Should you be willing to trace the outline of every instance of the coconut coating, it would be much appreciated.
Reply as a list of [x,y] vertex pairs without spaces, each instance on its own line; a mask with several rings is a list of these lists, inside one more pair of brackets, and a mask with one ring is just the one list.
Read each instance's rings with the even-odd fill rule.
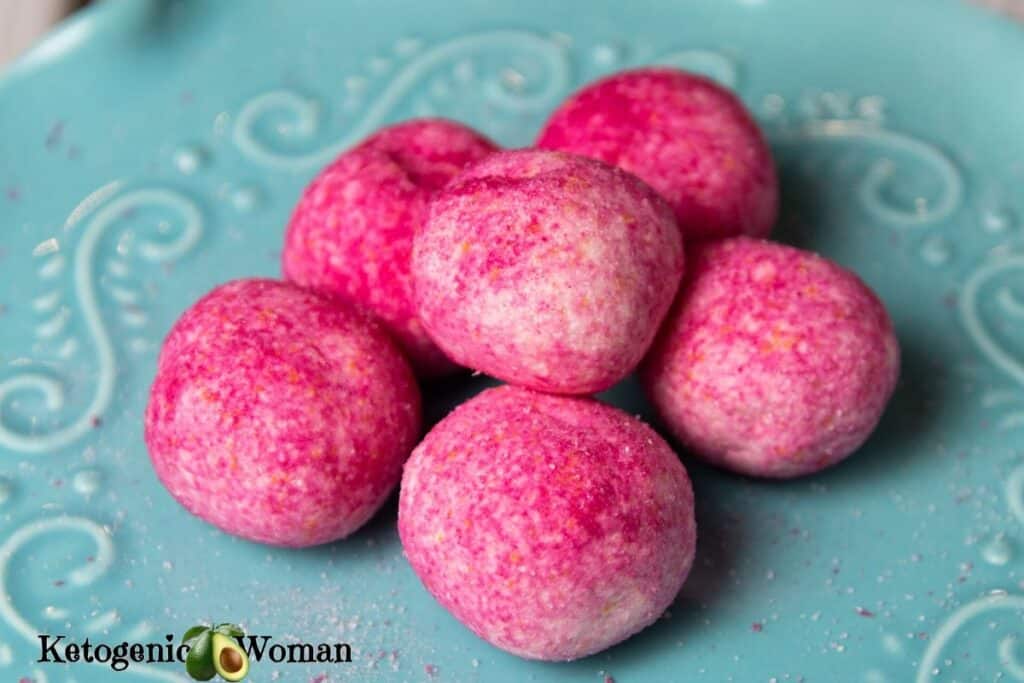
[[381,326],[344,304],[283,282],[252,279],[231,282],[213,290],[182,315],[165,340],[145,417],[145,438],[156,474],[173,496],[189,511],[229,533],[254,541],[289,547],[311,546],[341,538],[358,529],[379,508],[400,478],[402,466],[420,432],[419,392],[411,368]]
[[677,289],[683,270],[682,240],[668,205],[649,187],[634,176],[594,160],[557,152],[525,150],[495,154],[465,170],[438,194],[425,227],[415,236],[413,268],[419,316],[433,339],[455,361],[511,383],[553,393],[584,394],[606,389],[633,370],[651,343]]
[[414,232],[425,222],[431,197],[465,166],[496,151],[494,143],[461,124],[441,119],[417,119],[382,129],[351,150],[344,152],[318,175],[305,190],[294,211],[287,231],[282,258],[283,271],[287,279],[325,294],[338,296],[368,309],[382,319],[408,355],[419,376],[429,378],[451,373],[457,367],[432,343],[418,320],[413,300],[410,258]]
[[778,184],[772,155],[756,123],[735,95],[706,78],[671,68],[645,68],[620,73],[588,85],[565,101],[548,120],[537,141],[537,147],[562,150],[593,157],[618,166],[641,177],[668,200],[687,239],[723,238],[736,235],[767,236],[776,219],[778,199]]
[[856,275],[817,255],[799,249],[750,238],[735,238],[697,248],[679,297],[641,369],[641,377],[649,397],[675,437],[712,463],[752,476],[791,477],[816,472],[845,458],[863,443],[875,427],[895,387],[899,371],[899,347],[884,305]]
[[673,451],[649,426],[621,411],[588,398],[556,397],[508,385],[486,391],[455,409],[426,436],[406,464],[400,493],[399,530],[406,556],[429,592],[462,623],[493,645],[523,657],[548,660],[570,660],[598,652],[634,634],[655,621],[673,601],[692,566],[696,541],[693,496],[688,474]]

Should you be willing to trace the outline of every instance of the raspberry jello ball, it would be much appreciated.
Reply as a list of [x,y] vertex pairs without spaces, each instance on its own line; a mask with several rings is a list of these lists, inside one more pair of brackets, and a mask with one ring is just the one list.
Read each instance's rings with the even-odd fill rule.
[[790,247],[748,238],[736,238],[702,246],[696,251],[679,298],[640,372],[648,395],[672,433],[685,445],[712,463],[748,475],[782,478],[808,474],[835,464],[857,449],[874,429],[894,389],[899,374],[899,347],[884,305],[857,276],[820,256]]
[[456,362],[514,384],[554,393],[582,394],[605,390],[632,370],[646,351],[675,294],[683,269],[682,240],[668,205],[637,177],[594,160],[557,152],[525,150],[495,154],[465,170],[438,194],[425,227],[415,235],[413,270],[420,319],[436,343]]
[[494,143],[463,125],[440,118],[407,121],[381,130],[351,150],[344,152],[320,173],[305,190],[294,211],[286,235],[282,259],[284,274],[289,280],[322,293],[340,297],[367,308],[382,319],[409,356],[419,376],[429,378],[451,373],[456,368],[429,339],[416,316],[409,263],[414,232],[424,223],[431,197],[465,166],[496,151]]
[[562,150],[597,158],[638,175],[669,200],[686,239],[722,238],[736,235],[767,236],[777,216],[778,186],[772,155],[756,123],[735,95],[706,78],[671,68],[645,68],[619,73],[582,88],[555,111],[538,138],[537,147]]
[[625,639],[654,622],[674,600],[692,565],[696,541],[693,496],[687,473],[674,452],[650,427],[621,411],[588,398],[553,396],[507,385],[484,392],[455,409],[428,434],[407,462],[400,491],[399,530],[405,553],[414,570],[433,596],[476,634],[496,646],[523,657],[547,660],[569,660],[590,655]]
[[156,474],[174,497],[191,512],[227,532],[254,541],[289,547],[311,546],[341,538],[358,529],[380,507],[399,480],[403,464],[420,432],[419,392],[411,368],[383,329],[364,315],[339,302],[283,282],[253,279],[230,282],[208,293],[177,321],[163,345],[145,417],[145,438]]

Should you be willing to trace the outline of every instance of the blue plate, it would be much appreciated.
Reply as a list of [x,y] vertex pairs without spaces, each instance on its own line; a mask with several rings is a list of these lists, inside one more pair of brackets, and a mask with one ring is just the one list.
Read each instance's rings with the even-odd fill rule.
[[[1024,213],[1024,29],[1001,16],[955,0],[580,2],[468,0],[444,3],[354,2],[139,2],[101,2],[63,25],[3,77],[0,89],[0,679],[89,681],[187,680],[181,665],[156,664],[115,674],[103,665],[39,663],[41,632],[106,643],[160,641],[202,620],[236,622],[279,641],[348,641],[355,653],[348,665],[253,663],[250,680],[620,681],[902,682],[1024,680],[1024,482],[1024,250],[1020,220]],[[783,210],[777,238],[822,252],[860,273],[890,307],[904,350],[904,376],[880,428],[858,455],[821,475],[786,483],[753,481],[707,469],[687,459],[697,489],[700,538],[697,567],[666,618],[621,646],[574,664],[547,664],[518,660],[478,640],[431,600],[401,556],[393,502],[365,529],[346,541],[302,552],[271,549],[231,538],[190,516],[158,484],[145,453],[140,421],[161,338],[178,315],[208,288],[235,276],[276,274],[284,222],[303,185],[331,157],[380,125],[416,115],[443,114],[473,124],[507,145],[528,144],[548,112],[575,86],[616,69],[658,61],[704,72],[738,91],[768,130],[783,176]],[[426,400],[434,418],[480,387],[470,382],[434,388]],[[629,381],[610,397],[633,412],[650,413]]]

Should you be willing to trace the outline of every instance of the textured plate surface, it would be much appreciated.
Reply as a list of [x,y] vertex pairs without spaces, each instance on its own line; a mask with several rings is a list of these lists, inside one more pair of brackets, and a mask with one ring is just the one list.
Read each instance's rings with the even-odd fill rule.
[[[448,2],[140,2],[102,3],[63,26],[0,81],[0,645],[0,679],[44,681],[185,680],[176,665],[111,674],[105,667],[37,665],[40,631],[109,642],[177,635],[199,620],[234,621],[279,639],[348,641],[358,650],[354,663],[336,666],[254,663],[250,680],[620,681],[1024,681],[1024,451],[1024,116],[1024,29],[996,15],[960,2],[923,0],[555,3],[545,0]],[[241,275],[276,275],[283,224],[302,186],[326,160],[380,124],[432,112],[462,119],[509,145],[528,144],[547,112],[572,88],[605,72],[654,61],[700,70],[738,90],[768,131],[782,170],[784,201],[778,238],[815,249],[858,271],[889,305],[904,348],[904,377],[878,432],[855,458],[827,473],[790,483],[758,483],[689,464],[698,496],[700,543],[695,571],[670,615],[630,642],[583,661],[560,665],[520,661],[480,642],[431,600],[401,557],[392,505],[349,541],[303,552],[273,550],[227,537],[181,510],[155,480],[141,438],[141,415],[160,340],[180,311],[216,283]],[[434,418],[480,385],[442,386],[427,397]],[[611,391],[614,402],[649,416],[633,383]]]

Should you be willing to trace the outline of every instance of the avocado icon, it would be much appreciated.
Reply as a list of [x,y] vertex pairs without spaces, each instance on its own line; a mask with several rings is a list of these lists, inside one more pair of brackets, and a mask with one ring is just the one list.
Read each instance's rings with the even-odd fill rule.
[[248,656],[233,637],[216,632],[212,636],[213,664],[218,675],[226,681],[235,682],[243,680],[248,673],[249,665]]
[[223,623],[212,627],[200,625],[191,628],[183,635],[182,642],[190,647],[185,662],[187,673],[195,680],[207,681],[218,675],[224,680],[234,683],[242,680],[247,676],[249,669],[249,658],[238,640],[246,635],[241,628],[233,624]]

